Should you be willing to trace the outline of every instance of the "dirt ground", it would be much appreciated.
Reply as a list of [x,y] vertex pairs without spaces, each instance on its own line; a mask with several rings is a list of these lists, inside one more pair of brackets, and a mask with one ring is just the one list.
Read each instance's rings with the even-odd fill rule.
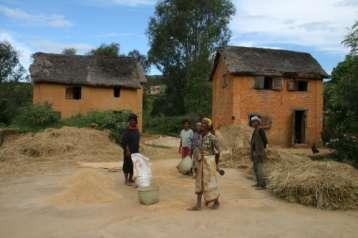
[[[80,171],[89,169],[76,166],[72,164],[62,164],[57,170],[51,169],[43,173],[24,176],[15,176],[0,180],[0,237],[24,238],[57,237],[77,238],[132,237],[235,237],[329,237],[357,237],[358,229],[358,211],[325,211],[280,201],[264,191],[256,191],[251,187],[252,181],[246,179],[244,174],[241,170],[233,169],[226,169],[226,175],[220,178],[221,199],[222,203],[221,209],[214,211],[206,209],[199,212],[192,212],[185,210],[194,203],[193,184],[192,178],[178,174],[175,168],[178,159],[158,159],[153,161],[153,172],[156,182],[160,188],[160,203],[150,206],[139,205],[135,188],[123,185],[121,172],[109,172],[103,169],[92,169],[115,180],[115,188],[121,196],[109,203],[95,204],[82,204],[58,206],[51,204],[49,198],[63,190],[63,180]],[[42,172],[47,165],[43,165]]]

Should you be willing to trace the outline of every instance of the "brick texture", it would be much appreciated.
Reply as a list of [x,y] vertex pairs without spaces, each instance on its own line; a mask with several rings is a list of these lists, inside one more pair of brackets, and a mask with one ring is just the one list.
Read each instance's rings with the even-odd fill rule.
[[[303,92],[287,90],[287,79],[284,79],[283,88],[281,91],[266,90],[258,90],[254,89],[255,77],[249,76],[235,76],[233,75],[225,76],[225,66],[219,61],[212,80],[213,86],[213,117],[214,127],[218,128],[225,125],[242,123],[248,124],[248,117],[250,113],[257,113],[272,118],[272,125],[270,129],[266,129],[270,145],[292,146],[293,122],[292,124],[294,110],[306,110],[306,139],[305,144],[309,145],[321,142],[322,119],[323,113],[323,85],[322,80],[308,80],[308,91]],[[222,83],[226,78],[227,84]]]
[[66,118],[78,114],[82,114],[91,111],[121,110],[125,109],[130,110],[138,115],[138,120],[139,128],[142,129],[142,113],[143,89],[137,89],[139,90],[122,88],[120,93],[120,97],[116,98],[113,94],[113,88],[99,88],[86,86],[82,86],[81,99],[79,100],[65,99],[65,90],[66,86],[58,84],[36,83],[33,88],[33,103],[47,103],[51,104],[55,111],[61,112],[61,117]]

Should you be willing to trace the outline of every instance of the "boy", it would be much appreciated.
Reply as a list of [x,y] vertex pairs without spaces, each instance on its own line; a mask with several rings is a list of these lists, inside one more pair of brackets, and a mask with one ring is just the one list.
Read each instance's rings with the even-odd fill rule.
[[192,151],[193,131],[190,128],[190,124],[189,120],[184,120],[183,123],[183,128],[180,133],[180,138],[179,153],[181,153],[182,159],[188,156],[191,156],[192,152]]

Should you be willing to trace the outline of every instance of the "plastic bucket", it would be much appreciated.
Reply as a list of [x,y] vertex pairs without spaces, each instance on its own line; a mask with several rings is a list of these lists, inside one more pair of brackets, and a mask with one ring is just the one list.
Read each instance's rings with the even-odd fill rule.
[[159,202],[159,188],[156,186],[150,186],[146,187],[138,188],[138,195],[139,201],[141,204],[148,205],[154,204]]

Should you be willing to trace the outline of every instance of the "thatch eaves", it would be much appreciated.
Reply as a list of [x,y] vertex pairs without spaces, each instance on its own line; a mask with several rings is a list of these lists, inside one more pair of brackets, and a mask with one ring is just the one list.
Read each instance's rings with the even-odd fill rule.
[[142,66],[133,58],[129,57],[86,56],[80,55],[68,55],[41,53],[37,53],[33,55],[34,61],[30,68],[31,78],[34,83],[50,83],[72,85],[86,85],[98,87],[108,87],[119,86],[136,89],[141,87],[141,83],[145,83],[146,80]]
[[241,75],[266,76],[289,77],[312,79],[319,79],[328,78],[329,76],[315,59],[308,53],[276,49],[260,48],[248,47],[228,46],[218,50],[210,79],[212,78],[214,72],[219,59],[220,57],[222,59],[227,69],[230,74]]

